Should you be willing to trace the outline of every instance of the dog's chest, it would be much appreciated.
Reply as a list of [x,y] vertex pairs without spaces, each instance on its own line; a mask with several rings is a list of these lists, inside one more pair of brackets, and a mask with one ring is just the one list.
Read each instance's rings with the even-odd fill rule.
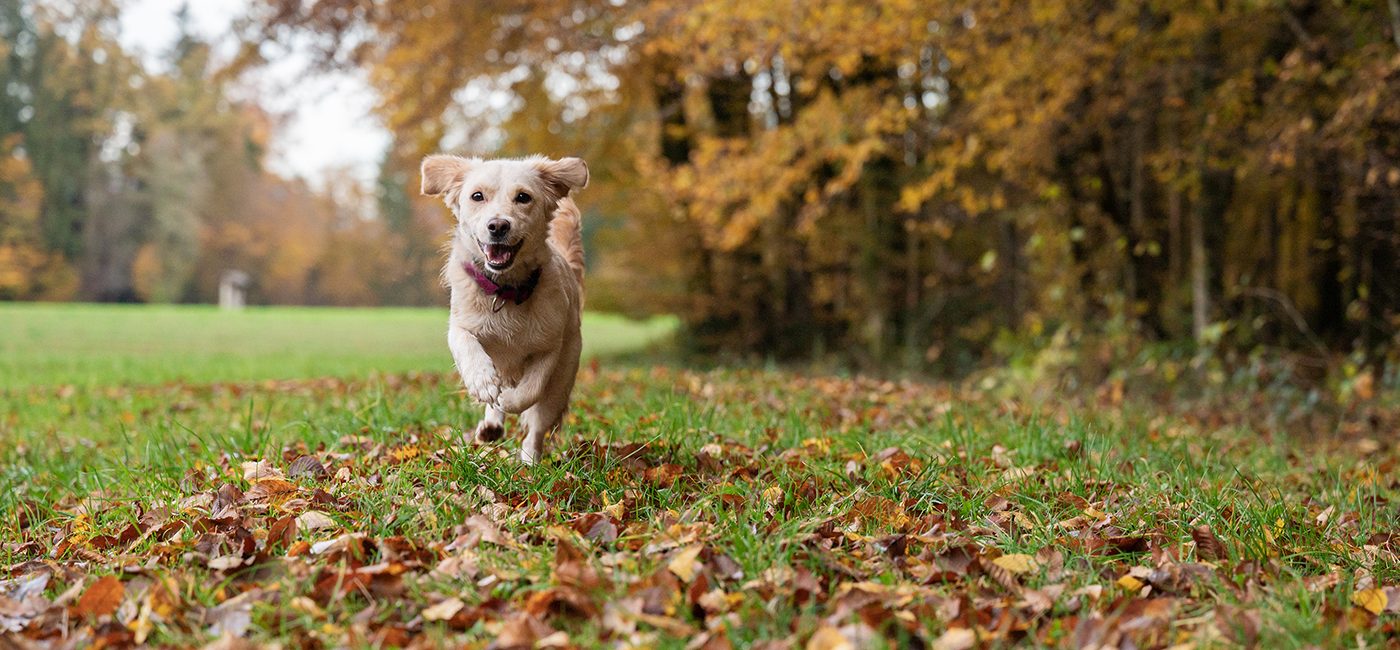
[[565,311],[558,308],[562,298],[553,287],[542,287],[524,304],[506,304],[498,311],[493,309],[493,300],[472,286],[453,287],[453,320],[473,335],[500,370],[509,375],[509,368],[519,365],[525,359],[559,346],[563,336]]

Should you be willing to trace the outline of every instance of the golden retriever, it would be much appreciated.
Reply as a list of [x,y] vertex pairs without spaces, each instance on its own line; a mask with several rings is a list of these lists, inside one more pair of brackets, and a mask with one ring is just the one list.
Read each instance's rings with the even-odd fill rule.
[[581,234],[581,215],[570,195],[588,184],[588,166],[579,158],[550,159],[539,156],[515,160],[486,160],[439,154],[426,157],[421,166],[423,195],[440,197],[457,217],[443,278],[450,290],[449,347],[468,394],[485,405],[485,415],[474,431],[478,441],[491,442],[503,436],[505,413],[519,414],[525,433],[520,458],[527,465],[540,461],[546,437],[557,430],[566,411],[580,361],[584,261]]

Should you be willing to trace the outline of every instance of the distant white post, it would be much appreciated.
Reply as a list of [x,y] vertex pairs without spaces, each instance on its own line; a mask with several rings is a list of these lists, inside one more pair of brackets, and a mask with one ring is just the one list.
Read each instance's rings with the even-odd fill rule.
[[241,310],[246,303],[246,291],[250,278],[247,273],[237,270],[227,270],[221,275],[219,291],[219,307],[224,310]]

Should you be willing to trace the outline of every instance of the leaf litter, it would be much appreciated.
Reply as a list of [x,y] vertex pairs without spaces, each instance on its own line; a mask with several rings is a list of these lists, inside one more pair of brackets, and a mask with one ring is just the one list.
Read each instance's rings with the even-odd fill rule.
[[[993,421],[1066,433],[1069,410],[1032,416],[1000,404],[983,421],[955,414],[954,403],[978,397],[909,382],[657,369],[624,373],[587,371],[575,417],[579,432],[560,441],[543,471],[520,469],[502,447],[473,447],[446,428],[349,435],[315,449],[294,441],[265,458],[224,454],[215,466],[190,468],[176,498],[144,501],[135,493],[62,496],[47,522],[24,515],[16,532],[2,537],[10,563],[0,577],[0,636],[24,647],[122,646],[149,643],[235,647],[244,639],[308,646],[335,646],[648,647],[679,638],[690,648],[968,648],[1015,643],[1081,647],[1177,647],[1259,643],[1282,600],[1321,596],[1297,618],[1334,643],[1364,635],[1394,645],[1400,633],[1400,530],[1395,530],[1395,458],[1383,446],[1342,474],[1354,483],[1347,499],[1308,494],[1313,465],[1297,454],[1271,478],[1201,472],[1180,485],[1198,484],[1193,496],[1143,487],[1135,460],[1085,433],[1047,445],[1030,436],[1000,441]],[[722,420],[763,421],[765,412],[787,414],[809,424],[802,432],[662,430],[677,419],[617,416],[620,397],[638,379],[677,387],[669,399],[705,404]],[[1160,417],[1144,427],[1183,463],[1208,442],[1223,453],[1248,453],[1247,441],[1219,438]],[[103,524],[94,500],[132,499],[139,514],[123,526]],[[1245,514],[1246,500],[1201,503],[1202,492],[1261,493],[1278,502]],[[319,381],[298,391],[351,390]]]

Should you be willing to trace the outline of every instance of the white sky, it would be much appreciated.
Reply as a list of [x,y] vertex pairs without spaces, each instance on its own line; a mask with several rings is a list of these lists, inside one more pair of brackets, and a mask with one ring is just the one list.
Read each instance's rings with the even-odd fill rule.
[[[281,127],[274,134],[267,163],[271,170],[285,176],[300,176],[319,186],[328,172],[345,168],[362,181],[371,183],[376,176],[378,164],[389,142],[389,135],[370,111],[376,96],[359,75],[347,74],[309,76],[304,73],[309,57],[295,53],[251,74],[246,81],[247,89],[241,90],[273,113],[285,116]],[[122,43],[153,63],[173,44],[177,31],[174,15],[184,0],[128,0],[122,18]],[[194,30],[207,39],[213,39],[221,56],[229,57],[234,48],[229,25],[246,10],[249,0],[189,0]]]

